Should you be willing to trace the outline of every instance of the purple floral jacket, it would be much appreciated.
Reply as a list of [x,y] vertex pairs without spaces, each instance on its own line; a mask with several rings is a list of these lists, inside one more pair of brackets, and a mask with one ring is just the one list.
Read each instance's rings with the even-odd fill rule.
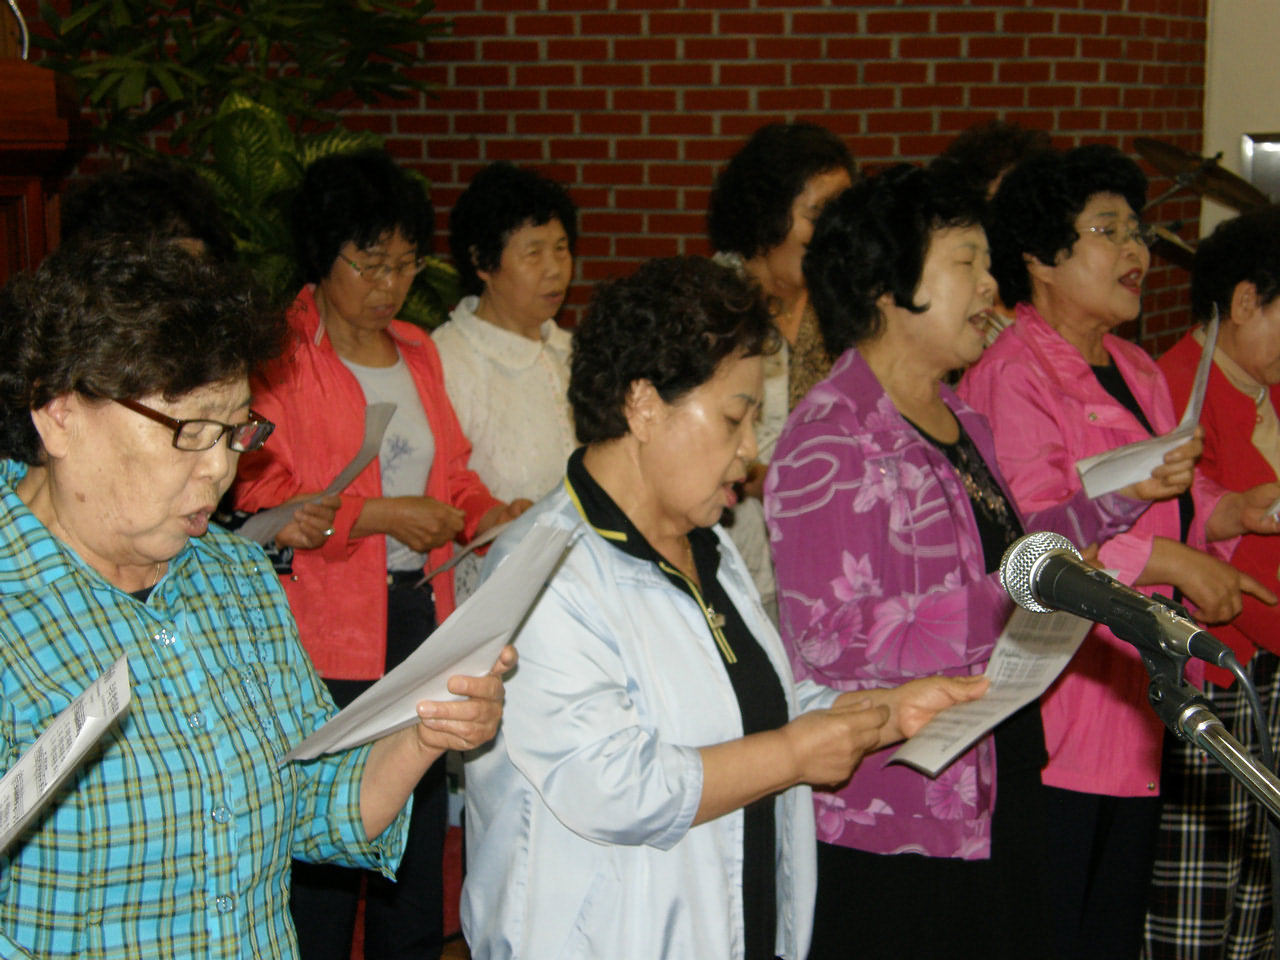
[[[900,415],[861,356],[849,349],[792,414],[779,441],[765,487],[765,503],[777,573],[782,631],[796,676],[845,690],[892,686],[920,676],[981,674],[1013,606],[994,574],[987,575],[978,530],[966,492],[951,464]],[[990,856],[990,829],[995,800],[994,742],[989,735],[949,766],[935,781],[904,765],[889,765],[892,749],[872,754],[839,792],[814,792],[819,840],[876,853],[919,853],[932,856],[983,860]],[[1082,493],[1067,502],[1023,518],[1026,530],[1056,530],[1079,544],[1089,544],[1126,529],[1147,505],[1114,494],[1091,502]],[[944,386],[941,393],[1013,503],[997,467],[989,425]]]

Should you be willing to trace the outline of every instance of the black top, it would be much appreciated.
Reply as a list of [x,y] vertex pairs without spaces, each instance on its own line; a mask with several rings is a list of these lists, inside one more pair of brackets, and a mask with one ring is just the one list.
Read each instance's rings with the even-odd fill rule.
[[959,436],[954,443],[946,443],[934,437],[908,419],[919,433],[945,456],[954,468],[969,497],[982,543],[985,569],[988,574],[996,571],[1007,548],[1024,533],[1016,513],[980,452],[957,418]]
[[[959,435],[955,443],[944,443],[916,426],[917,431],[943,454],[955,469],[968,495],[982,544],[985,572],[989,575],[997,571],[1005,550],[1025,532],[1017,514],[980,452],[957,418]],[[994,730],[998,771],[1008,768],[1041,770],[1047,758],[1038,702],[1033,701],[998,725]]]
[[[623,552],[654,565],[676,589],[690,597],[702,611],[708,628],[701,637],[691,637],[689,641],[715,644],[739,705],[744,735],[780,728],[788,722],[788,708],[782,685],[763,648],[753,636],[717,578],[720,557],[718,536],[710,529],[696,528],[688,536],[701,588],[672,565],[653,548],[583,465],[585,447],[570,456],[566,481],[589,525],[606,534],[606,541]],[[776,828],[772,795],[744,808],[744,852],[743,893],[746,958],[775,958],[776,910]]]
[[[1150,434],[1155,435],[1153,428],[1121,374],[1117,366],[1111,364],[1104,366],[1090,366],[1100,385],[1119,403],[1135,416],[1146,431]],[[1180,541],[1185,543],[1187,539],[1194,517],[1194,501],[1189,488],[1178,497],[1180,528]]]

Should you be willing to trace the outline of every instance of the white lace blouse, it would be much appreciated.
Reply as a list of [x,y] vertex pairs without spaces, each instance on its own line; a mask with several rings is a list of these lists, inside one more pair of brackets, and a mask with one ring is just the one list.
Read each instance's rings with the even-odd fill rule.
[[[496,326],[475,316],[478,297],[465,297],[433,335],[443,365],[446,389],[463,431],[472,445],[470,465],[495,496],[507,502],[521,496],[535,501],[554,489],[564,476],[566,461],[577,444],[567,398],[571,335],[548,319],[542,325],[538,342]],[[464,561],[456,573],[459,599],[473,591],[479,569]]]

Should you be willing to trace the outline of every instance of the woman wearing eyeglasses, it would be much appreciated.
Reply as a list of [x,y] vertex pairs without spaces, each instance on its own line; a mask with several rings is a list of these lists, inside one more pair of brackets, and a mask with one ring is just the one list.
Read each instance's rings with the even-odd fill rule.
[[[1068,501],[1082,486],[1074,465],[1079,459],[1173,429],[1178,420],[1164,376],[1144,350],[1110,331],[1138,316],[1143,281],[1150,265],[1146,231],[1139,218],[1148,182],[1135,163],[1112,147],[1097,145],[1035,155],[1004,177],[988,214],[993,273],[1004,303],[1017,304],[1015,321],[964,377],[959,395],[991,421],[998,463],[1023,513]],[[1049,762],[1043,770],[1058,943],[1062,960],[1098,955],[1138,956],[1159,811],[1162,724],[1147,703],[1148,677],[1134,649],[1098,625],[1041,703]],[[1250,529],[1274,533],[1275,525],[1248,494],[1227,494],[1198,474],[1187,495],[1152,504],[1128,531],[1100,544],[1096,561],[1147,593],[1180,591],[1206,622],[1224,622],[1240,611],[1242,591],[1274,604],[1275,598],[1256,581],[1199,548]]]
[[[262,445],[272,426],[251,410],[250,374],[279,350],[284,323],[252,296],[246,274],[173,243],[84,235],[0,292],[0,663],[0,773],[7,773],[60,713],[120,657],[127,656],[131,702],[0,861],[0,955],[7,957],[296,957],[296,941],[286,908],[291,856],[392,871],[404,843],[403,805],[426,767],[447,748],[472,748],[495,735],[503,691],[498,676],[451,679],[451,690],[470,699],[419,707],[425,721],[369,745],[298,764],[277,761],[334,714],[333,706],[299,645],[285,597],[260,550],[209,522],[240,457]],[[515,660],[508,650],[494,674]]]
[[[395,403],[378,456],[344,491],[331,530],[320,547],[297,550],[285,585],[304,645],[338,705],[343,707],[410,654],[455,607],[451,572],[418,586],[424,571],[449,559],[455,540],[464,541],[520,513],[529,501],[499,502],[467,464],[471,450],[446,395],[438,354],[425,331],[397,319],[431,235],[432,211],[419,186],[382,151],[326,157],[309,167],[295,204],[295,238],[307,283],[288,312],[293,344],[255,385],[255,405],[278,426],[272,447],[242,459],[235,495],[239,509],[258,510],[321,491],[361,449],[367,404]],[[370,876],[364,933],[367,956],[438,956],[443,932],[441,870],[446,802],[442,764],[435,765],[416,792],[409,841],[395,884]],[[295,868],[292,905],[305,960],[348,957],[360,876],[352,871],[306,866]]]

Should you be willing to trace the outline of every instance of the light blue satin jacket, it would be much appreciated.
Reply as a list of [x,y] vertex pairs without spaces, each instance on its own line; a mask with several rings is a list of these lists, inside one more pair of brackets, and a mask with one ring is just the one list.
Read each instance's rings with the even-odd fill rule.
[[[731,960],[743,956],[741,810],[692,828],[703,787],[699,748],[742,737],[739,707],[703,615],[693,599],[674,588],[654,567],[617,549],[587,526],[563,486],[525,514],[496,543],[486,568],[500,561],[539,517],[578,531],[565,558],[516,638],[521,664],[507,682],[504,719],[498,738],[466,764],[468,870],[462,897],[462,925],[475,960],[574,958],[699,958]],[[810,789],[797,786],[777,796],[778,956],[800,960],[808,953],[815,886],[815,835]],[[790,715],[832,704],[838,693],[807,681],[796,687],[779,637],[762,610],[740,556],[724,532],[717,529],[722,557],[718,579],[765,650],[787,693]]]

